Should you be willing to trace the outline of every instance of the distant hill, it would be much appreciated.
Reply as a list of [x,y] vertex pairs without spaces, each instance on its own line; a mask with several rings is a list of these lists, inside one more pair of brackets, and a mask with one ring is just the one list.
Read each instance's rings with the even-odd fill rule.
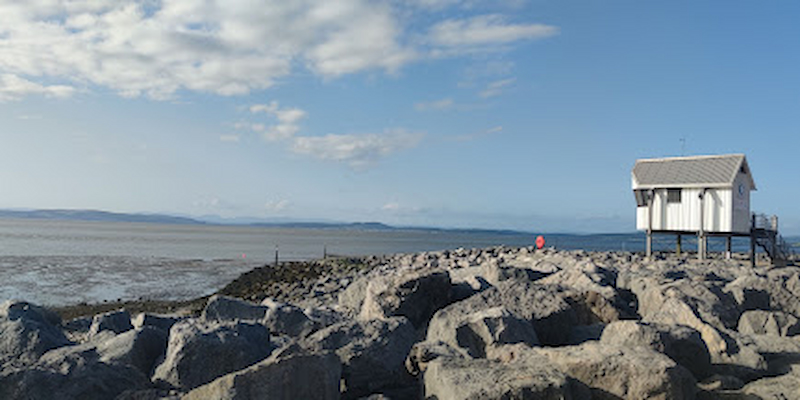
[[119,213],[96,210],[67,210],[63,209],[45,210],[0,210],[0,218],[35,219],[66,220],[117,222],[132,222],[166,224],[180,224],[184,225],[193,224],[243,226],[274,228],[321,229],[343,229],[385,231],[394,230],[441,232],[508,234],[519,234],[524,232],[508,230],[453,228],[419,227],[406,226],[397,227],[378,222],[331,222],[279,220],[275,221],[259,221],[247,218],[227,219],[212,216],[195,218],[189,217],[158,214]]
[[171,224],[204,224],[204,222],[190,218],[173,216],[160,214],[136,214],[118,213],[94,210],[31,210],[27,211],[11,210],[0,210],[0,218],[37,219],[68,220],[96,221],[133,222]]

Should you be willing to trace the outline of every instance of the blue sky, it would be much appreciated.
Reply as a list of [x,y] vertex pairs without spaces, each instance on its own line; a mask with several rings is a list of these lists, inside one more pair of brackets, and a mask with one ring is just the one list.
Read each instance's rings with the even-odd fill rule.
[[396,225],[502,228],[554,232],[633,232],[635,205],[630,189],[630,170],[637,158],[703,154],[746,153],[759,190],[752,195],[753,210],[778,214],[787,233],[800,234],[799,198],[800,100],[800,3],[789,1],[759,2],[522,1],[439,0],[381,1],[163,1],[41,0],[0,4],[0,208],[91,208],[122,212],[158,212],[202,216],[378,221]]

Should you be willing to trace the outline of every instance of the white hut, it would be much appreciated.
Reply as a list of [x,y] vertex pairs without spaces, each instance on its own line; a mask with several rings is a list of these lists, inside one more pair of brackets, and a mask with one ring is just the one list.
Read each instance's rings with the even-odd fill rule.
[[632,172],[632,187],[637,203],[637,229],[647,231],[647,254],[652,252],[652,236],[654,232],[677,234],[680,247],[680,234],[691,234],[699,236],[699,255],[704,258],[707,236],[727,236],[730,250],[730,237],[751,235],[750,191],[757,190],[744,154],[725,155],[682,157],[637,160]]

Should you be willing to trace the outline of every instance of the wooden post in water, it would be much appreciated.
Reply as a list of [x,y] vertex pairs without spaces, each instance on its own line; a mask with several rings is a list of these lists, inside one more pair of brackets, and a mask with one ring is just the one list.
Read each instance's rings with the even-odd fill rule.
[[726,259],[730,260],[732,257],[732,235],[731,237],[730,235],[726,237]]
[[279,247],[276,243],[275,250],[275,260],[274,265],[277,267],[279,263]]
[[682,242],[681,244],[682,238],[682,236],[679,232],[677,235],[676,248],[676,252],[678,256],[681,256],[682,250]]

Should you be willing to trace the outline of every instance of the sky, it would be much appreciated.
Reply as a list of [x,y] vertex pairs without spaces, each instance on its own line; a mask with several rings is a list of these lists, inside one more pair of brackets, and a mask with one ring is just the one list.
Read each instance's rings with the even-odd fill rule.
[[0,208],[63,208],[223,217],[364,222],[375,221],[394,225],[512,229],[534,232],[634,232],[635,210],[630,173],[636,159],[685,155],[746,153],[758,189],[751,197],[753,211],[779,215],[783,232],[800,235],[800,47],[800,3],[793,1],[666,2],[530,0],[340,0],[336,1],[164,0],[38,0],[22,2],[0,0]]

